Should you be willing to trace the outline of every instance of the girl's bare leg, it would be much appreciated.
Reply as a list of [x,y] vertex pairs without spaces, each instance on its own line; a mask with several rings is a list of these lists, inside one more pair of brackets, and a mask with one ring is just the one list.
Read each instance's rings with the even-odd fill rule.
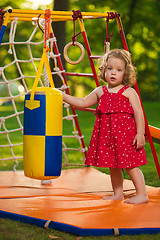
[[146,190],[144,177],[143,174],[139,168],[127,168],[129,169],[125,169],[127,173],[128,173],[131,178],[136,189],[136,195],[132,197],[131,198],[124,201],[125,203],[132,204],[137,204],[144,203],[148,202],[148,198]]
[[118,168],[110,168],[110,171],[111,181],[114,193],[112,196],[108,196],[102,198],[105,200],[122,200],[124,199],[123,192],[123,176],[122,169]]

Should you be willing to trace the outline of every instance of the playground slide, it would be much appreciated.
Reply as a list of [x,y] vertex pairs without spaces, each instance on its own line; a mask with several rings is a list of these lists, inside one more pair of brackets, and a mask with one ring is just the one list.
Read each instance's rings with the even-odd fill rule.
[[160,144],[160,129],[152,126],[150,125],[149,124],[149,129],[154,143],[155,142]]

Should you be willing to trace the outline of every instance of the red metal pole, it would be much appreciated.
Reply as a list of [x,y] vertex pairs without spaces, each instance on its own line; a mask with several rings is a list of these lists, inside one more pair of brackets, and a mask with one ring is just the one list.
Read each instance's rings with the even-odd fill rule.
[[74,76],[87,77],[94,77],[94,75],[93,74],[83,73],[78,73],[68,72],[64,72],[63,75],[68,76]]
[[[146,134],[147,134],[151,149],[154,160],[158,174],[160,180],[160,166],[156,152],[153,142],[150,132],[146,116],[143,105],[139,90],[138,85],[136,80],[134,86],[134,87],[140,99],[141,104],[144,115],[145,123],[145,128]],[[125,36],[122,25],[121,21],[119,16],[116,17],[116,18],[118,26],[122,41],[124,49],[128,51],[129,51],[128,48]]]
[[118,14],[116,18],[118,27],[122,41],[124,49],[128,51],[129,51],[128,48],[127,43],[124,32],[120,17],[119,16]]
[[91,57],[91,52],[87,36],[85,30],[82,19],[78,19],[80,27],[83,37],[85,44],[89,59],[92,71],[95,79],[96,85],[98,87],[100,86],[97,75],[94,65],[93,61]]
[[160,180],[160,166],[156,152],[152,138],[149,128],[147,120],[144,109],[140,95],[140,93],[138,88],[137,81],[134,86],[134,87],[136,91],[139,96],[141,103],[142,109],[144,114],[145,124],[145,128],[146,134],[147,134],[151,149],[154,160],[158,174]]

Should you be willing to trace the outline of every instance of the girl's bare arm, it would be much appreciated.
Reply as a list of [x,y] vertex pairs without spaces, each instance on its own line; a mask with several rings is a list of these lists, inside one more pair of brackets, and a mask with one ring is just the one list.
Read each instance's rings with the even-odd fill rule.
[[133,143],[134,145],[136,142],[137,146],[137,150],[138,149],[142,148],[145,144],[145,139],[144,135],[145,131],[145,124],[143,112],[140,101],[138,95],[134,89],[132,88],[128,88],[126,92],[127,92],[126,95],[129,99],[129,101],[132,106],[134,111],[134,115],[136,126],[137,133]]
[[94,90],[88,95],[84,98],[79,97],[75,97],[64,93],[65,92],[62,92],[63,98],[64,101],[69,104],[76,107],[81,108],[85,108],[90,107],[94,105],[98,102],[98,93],[99,91],[97,87],[95,90]]

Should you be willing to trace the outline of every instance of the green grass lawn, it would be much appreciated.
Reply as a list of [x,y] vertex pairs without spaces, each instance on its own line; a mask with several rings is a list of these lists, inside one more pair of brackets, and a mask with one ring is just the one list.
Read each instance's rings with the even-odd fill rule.
[[[66,233],[50,229],[48,230],[27,224],[16,222],[9,220],[4,219],[0,219],[0,239],[7,240],[26,240],[31,239],[35,240],[52,239],[63,239],[67,240],[76,239],[81,239],[81,237],[77,237],[71,234]],[[146,166],[142,166],[141,169],[143,172],[146,180],[146,184],[151,186],[160,187],[160,181],[157,173],[149,143],[146,143],[145,147],[148,163]],[[77,111],[82,133],[85,137],[84,140],[87,147],[90,140],[93,127],[95,119],[94,113],[87,112]],[[154,126],[160,128],[160,102],[145,102],[144,107],[147,118],[149,124]],[[118,239],[122,240],[134,240],[139,239],[148,240],[153,239],[157,240],[160,239],[160,234],[151,235],[123,236],[119,236]],[[74,151],[66,153],[71,163],[81,163],[81,154]],[[5,105],[0,108],[0,117],[6,116],[14,113],[11,105]],[[12,170],[14,165],[14,161],[0,161],[0,171],[8,170]],[[22,135],[20,131],[18,133],[10,134],[10,140],[14,143],[22,142]],[[73,127],[71,123],[66,120],[64,121],[63,132],[65,134],[69,134],[73,131]],[[6,120],[6,125],[7,129],[17,128],[18,126],[16,118]],[[11,157],[10,148],[0,148],[0,157]],[[93,239],[109,239],[111,240],[116,238],[113,236],[103,236],[101,237],[83,237],[82,239],[90,240]],[[22,145],[14,147],[14,152],[16,156],[22,156],[23,149]],[[78,147],[78,144],[76,140],[70,140],[64,139],[64,142],[70,146],[74,147]],[[0,134],[0,144],[7,144],[7,140],[5,134]],[[157,154],[159,160],[160,158],[160,144],[154,144]],[[23,161],[19,159],[19,164],[16,170],[23,170]],[[17,103],[17,108],[20,112],[23,108],[23,103]],[[99,170],[103,172],[108,173],[108,169],[100,168]],[[23,116],[20,116],[20,117],[23,124]],[[52,238],[48,236],[51,234]],[[128,178],[127,174],[125,178]]]

